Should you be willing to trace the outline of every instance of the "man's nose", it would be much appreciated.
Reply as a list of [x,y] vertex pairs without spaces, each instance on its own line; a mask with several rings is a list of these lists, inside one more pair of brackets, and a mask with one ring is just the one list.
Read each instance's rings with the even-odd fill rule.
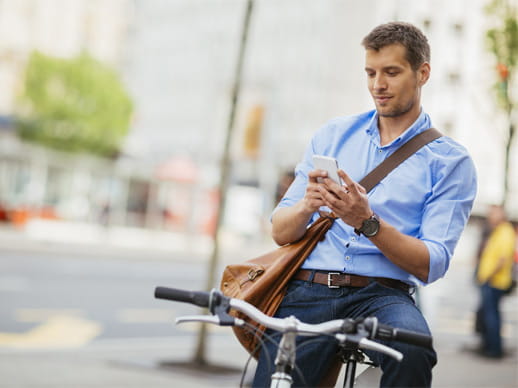
[[383,90],[387,88],[386,78],[381,75],[377,75],[374,79],[373,84],[373,89],[376,90]]

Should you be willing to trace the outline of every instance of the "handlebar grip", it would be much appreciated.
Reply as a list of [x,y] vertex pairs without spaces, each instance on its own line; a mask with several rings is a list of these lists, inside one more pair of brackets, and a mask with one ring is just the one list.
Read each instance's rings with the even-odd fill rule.
[[433,337],[422,333],[414,332],[402,329],[395,328],[393,337],[395,340],[415,345],[432,349]]
[[407,330],[403,329],[395,328],[388,325],[382,324],[378,324],[377,332],[375,333],[375,337],[381,340],[394,340],[406,343],[423,347],[432,348],[433,340],[432,336],[425,334]]
[[189,303],[202,307],[209,307],[210,293],[201,291],[191,291],[171,288],[165,287],[155,287],[155,298],[175,301]]

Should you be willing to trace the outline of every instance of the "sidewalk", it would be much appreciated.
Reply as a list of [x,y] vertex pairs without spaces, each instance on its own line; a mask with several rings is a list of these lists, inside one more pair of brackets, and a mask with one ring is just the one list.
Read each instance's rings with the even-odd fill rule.
[[149,254],[155,258],[161,257],[165,258],[175,254],[189,255],[198,258],[207,257],[212,247],[212,241],[206,236],[190,236],[185,234],[177,233],[154,231],[139,228],[119,227],[103,227],[99,225],[80,223],[39,220],[30,221],[22,230],[9,225],[0,223],[0,250],[53,253],[60,254],[70,253],[80,255],[84,252],[103,256],[120,257]]
[[[78,223],[37,220],[30,222],[25,229],[18,229],[8,224],[0,223],[0,252],[4,251],[34,252],[52,254],[95,255],[100,257],[121,258],[137,258],[175,260],[179,258],[202,261],[208,261],[213,250],[213,241],[208,235],[198,235],[175,232],[155,231],[138,228],[120,227],[104,227],[96,225]],[[229,232],[222,232],[222,238],[220,250],[221,261],[225,263],[252,258],[276,247],[272,240],[263,238],[244,239]]]

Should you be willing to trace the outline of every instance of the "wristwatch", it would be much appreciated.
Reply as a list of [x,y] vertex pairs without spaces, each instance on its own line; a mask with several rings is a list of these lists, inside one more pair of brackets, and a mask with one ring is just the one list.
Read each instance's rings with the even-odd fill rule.
[[380,224],[378,216],[374,212],[373,215],[369,218],[363,221],[362,226],[358,229],[354,229],[355,233],[359,235],[362,234],[367,237],[373,237],[378,233],[380,226]]

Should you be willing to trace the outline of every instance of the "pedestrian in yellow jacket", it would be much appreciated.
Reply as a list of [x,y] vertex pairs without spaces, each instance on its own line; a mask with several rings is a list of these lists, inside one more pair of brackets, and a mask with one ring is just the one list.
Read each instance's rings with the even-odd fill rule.
[[513,257],[516,243],[516,235],[512,224],[507,220],[504,208],[499,205],[493,205],[489,207],[488,220],[491,231],[480,258],[477,273],[477,279],[480,286],[481,294],[480,310],[482,342],[480,351],[482,355],[493,358],[501,358],[503,354],[501,331],[501,322],[500,301],[506,290],[511,286],[512,278]]

